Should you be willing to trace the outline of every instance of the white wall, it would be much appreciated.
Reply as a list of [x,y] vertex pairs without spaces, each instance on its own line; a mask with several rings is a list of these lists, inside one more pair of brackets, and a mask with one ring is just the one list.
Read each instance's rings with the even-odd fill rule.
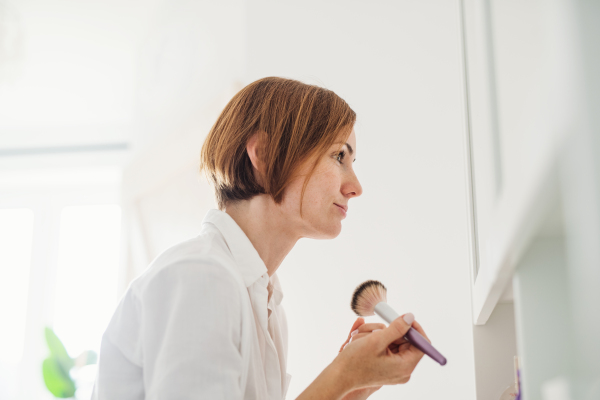
[[290,372],[293,376],[288,398],[298,395],[335,356],[355,318],[349,308],[350,296],[355,286],[366,279],[378,279],[388,286],[391,304],[401,313],[412,311],[425,328],[433,342],[448,359],[447,366],[441,367],[429,359],[423,359],[407,385],[384,388],[372,398],[451,399],[475,399],[473,361],[462,144],[458,52],[458,15],[455,2],[441,1],[412,2],[406,1],[316,1],[288,2],[258,0],[248,2],[248,53],[247,82],[269,75],[285,76],[322,84],[345,98],[358,114],[356,171],[364,189],[363,197],[350,201],[350,209],[340,237],[332,241],[301,241],[284,262],[278,273],[285,293],[284,301],[290,324]]
[[244,43],[245,9],[243,0],[224,2],[164,1],[156,7],[156,12],[137,54],[136,69],[135,121],[132,160],[125,170],[123,180],[123,201],[126,236],[124,247],[121,290],[125,289],[130,281],[149,265],[151,260],[168,247],[199,233],[202,219],[208,209],[215,207],[211,189],[198,172],[200,149],[205,136],[229,98],[240,88],[244,61]]
[[[202,140],[233,88],[265,76],[276,75],[322,84],[345,98],[358,114],[358,155],[355,167],[364,189],[363,196],[350,202],[350,210],[340,237],[332,241],[301,241],[284,262],[279,272],[285,294],[284,301],[290,325],[290,372],[293,376],[287,398],[295,398],[335,356],[355,318],[348,307],[353,288],[365,279],[379,279],[389,287],[389,299],[399,313],[413,312],[439,350],[449,359],[445,368],[425,358],[406,385],[384,388],[371,398],[452,399],[475,399],[468,259],[466,236],[466,210],[462,146],[458,51],[458,14],[455,2],[439,1],[414,2],[404,1],[314,1],[292,2],[249,0],[214,4],[180,1],[163,3],[142,50],[138,64],[142,78],[138,83],[136,156],[124,175],[125,210],[129,209],[128,279],[146,266],[145,260],[199,229],[199,218],[212,206],[207,185],[196,176],[197,158]],[[188,70],[179,64],[191,61],[186,51],[196,51],[209,62]],[[184,45],[173,39],[188,34],[196,36]],[[153,62],[163,66],[153,72]],[[165,189],[178,195],[165,196]]]

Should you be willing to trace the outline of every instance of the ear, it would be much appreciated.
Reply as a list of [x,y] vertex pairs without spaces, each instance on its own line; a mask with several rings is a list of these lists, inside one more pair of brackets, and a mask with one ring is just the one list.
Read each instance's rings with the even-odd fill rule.
[[263,152],[261,151],[260,132],[255,132],[252,136],[248,141],[246,148],[248,154],[258,181],[261,183],[265,168],[264,169],[264,164],[259,156]]

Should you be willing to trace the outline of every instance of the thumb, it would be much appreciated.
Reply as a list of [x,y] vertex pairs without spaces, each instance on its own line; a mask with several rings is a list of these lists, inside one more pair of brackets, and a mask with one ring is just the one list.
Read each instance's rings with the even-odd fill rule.
[[385,348],[390,344],[396,340],[405,336],[408,331],[411,327],[411,325],[414,320],[414,316],[411,312],[397,318],[386,328],[382,330],[380,336],[382,341],[381,343]]

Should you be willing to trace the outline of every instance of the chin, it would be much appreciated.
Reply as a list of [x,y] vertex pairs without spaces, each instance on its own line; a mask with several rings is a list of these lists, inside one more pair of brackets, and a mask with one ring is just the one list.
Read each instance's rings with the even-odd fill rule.
[[342,227],[341,222],[336,222],[338,223],[332,223],[329,225],[320,227],[318,237],[314,237],[317,239],[333,239],[337,237],[341,232]]

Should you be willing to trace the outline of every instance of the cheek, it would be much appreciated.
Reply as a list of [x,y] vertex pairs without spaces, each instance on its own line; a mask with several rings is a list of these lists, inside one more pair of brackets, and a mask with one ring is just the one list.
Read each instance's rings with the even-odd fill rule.
[[[311,224],[323,218],[325,213],[335,211],[332,207],[334,202],[339,201],[341,196],[339,196],[340,191],[341,179],[340,173],[335,169],[335,165],[318,167],[310,178],[305,190],[302,203],[302,211],[305,219],[312,220]],[[302,190],[304,183],[304,176],[293,180],[286,189],[282,205],[285,210],[286,214],[292,214],[299,217],[300,207],[300,201],[302,197]]]
[[334,201],[339,201],[340,179],[336,171],[326,170],[318,173],[316,172],[310,180],[305,193],[304,205],[308,207],[311,206],[320,208],[332,205]]

